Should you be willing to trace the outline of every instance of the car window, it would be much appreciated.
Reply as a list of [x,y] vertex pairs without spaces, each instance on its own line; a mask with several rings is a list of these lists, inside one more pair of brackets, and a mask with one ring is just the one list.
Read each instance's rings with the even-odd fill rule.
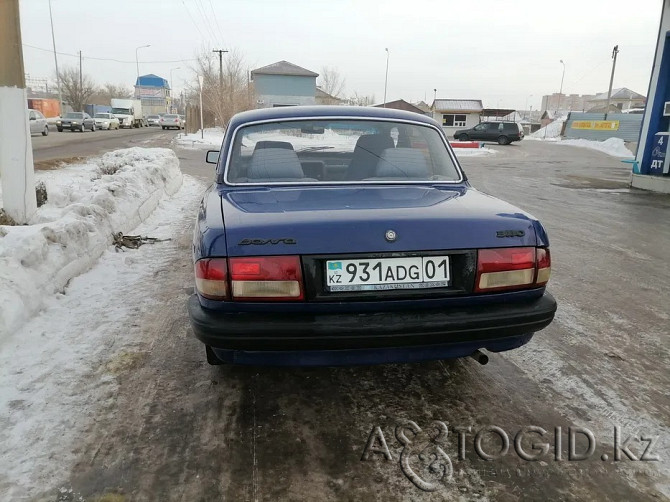
[[95,115],[95,118],[99,118],[108,119],[110,118],[110,114],[106,113],[99,113]]
[[178,118],[178,115],[172,114],[167,114],[162,116],[165,118],[173,119]]
[[366,120],[334,119],[271,122],[243,127],[236,131],[225,176],[226,181],[237,184],[258,183],[306,183],[416,181],[440,181],[451,182],[461,180],[461,175],[450,155],[443,137],[435,127],[421,124]]
[[36,118],[35,113],[34,111],[30,111],[29,114],[29,118],[32,119]]
[[79,119],[83,118],[83,114],[81,113],[74,112],[70,112],[66,114],[65,118],[69,118],[74,119],[79,118]]

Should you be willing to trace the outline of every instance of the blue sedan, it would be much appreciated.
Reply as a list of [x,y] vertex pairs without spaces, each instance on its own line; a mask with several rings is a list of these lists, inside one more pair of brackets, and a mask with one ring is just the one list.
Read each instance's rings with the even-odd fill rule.
[[216,164],[216,181],[204,195],[198,214],[193,239],[195,294],[189,298],[188,311],[195,336],[204,343],[209,364],[344,365],[422,361],[474,355],[481,363],[487,359],[481,349],[496,352],[519,348],[553,320],[557,303],[546,290],[551,268],[548,234],[537,219],[522,210],[471,187],[439,124],[430,118],[410,112],[379,108],[338,107],[286,107],[245,112],[232,117],[220,151],[207,152],[207,161]]

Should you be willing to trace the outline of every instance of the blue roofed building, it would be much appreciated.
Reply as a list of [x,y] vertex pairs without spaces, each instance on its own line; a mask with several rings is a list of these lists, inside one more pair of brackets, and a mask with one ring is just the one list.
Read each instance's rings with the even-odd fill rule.
[[172,103],[171,89],[168,80],[153,74],[149,74],[138,77],[135,86],[135,99],[141,99],[142,103],[142,112],[144,116],[161,113],[168,113],[171,111]]
[[301,105],[315,105],[316,81],[318,74],[287,61],[280,61],[251,71],[251,77],[255,92],[257,108],[264,108]]

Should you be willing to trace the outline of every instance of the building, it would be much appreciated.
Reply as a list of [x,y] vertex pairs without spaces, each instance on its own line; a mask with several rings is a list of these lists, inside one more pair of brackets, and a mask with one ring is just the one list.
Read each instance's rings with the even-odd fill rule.
[[666,36],[670,29],[670,0],[662,0],[663,4],[655,54],[652,68],[647,100],[642,122],[637,151],[633,168],[631,183],[633,187],[666,193],[670,193],[670,165],[666,152],[670,130],[670,107],[665,104],[670,102],[670,37]]
[[482,100],[435,99],[431,108],[433,118],[441,124],[444,131],[448,136],[453,135],[454,131],[473,127],[479,123],[483,108]]
[[343,104],[343,100],[337,97],[331,95],[327,93],[320,88],[316,86],[315,97],[315,104],[320,105],[339,105]]
[[585,111],[587,110],[592,106],[588,103],[597,96],[593,95],[584,95],[572,94],[568,95],[564,94],[554,93],[550,95],[546,95],[542,96],[541,111],[552,110]]
[[[646,101],[646,97],[638,93],[627,88],[612,89],[610,100],[610,106],[616,107],[618,112],[624,111],[629,109],[644,108]],[[606,112],[608,97],[608,92],[604,92],[598,94],[589,101],[589,107],[586,111],[597,111]]]
[[171,91],[168,81],[163,78],[153,74],[149,74],[138,77],[135,86],[135,91],[134,95],[135,99],[141,99],[142,105],[142,112],[144,116],[161,113],[166,113],[171,111],[172,102]]
[[316,105],[316,78],[320,75],[316,73],[286,61],[280,61],[251,71],[251,78],[254,87],[256,100],[256,108],[303,105]]
[[[425,112],[421,109],[402,99],[401,99],[383,104],[374,105],[375,107],[396,109],[408,111],[420,114],[425,116]],[[431,116],[430,112],[427,116]]]

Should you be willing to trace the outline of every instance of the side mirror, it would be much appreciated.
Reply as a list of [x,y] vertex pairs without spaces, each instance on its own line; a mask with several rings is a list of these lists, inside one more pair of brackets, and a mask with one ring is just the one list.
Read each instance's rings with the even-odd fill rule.
[[217,164],[219,159],[220,152],[217,150],[208,150],[206,156],[206,162],[212,164]]

